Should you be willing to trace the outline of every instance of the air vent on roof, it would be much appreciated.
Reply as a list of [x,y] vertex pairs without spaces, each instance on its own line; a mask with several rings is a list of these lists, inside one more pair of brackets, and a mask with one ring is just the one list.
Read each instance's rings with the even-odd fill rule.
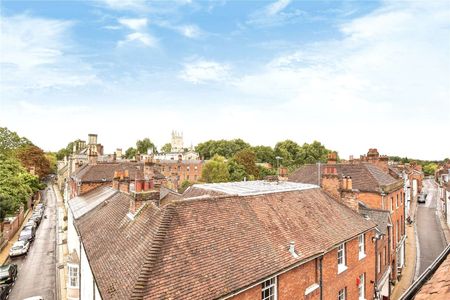
[[296,259],[300,258],[299,257],[299,256],[295,251],[295,242],[293,241],[291,241],[289,247],[289,251],[292,256]]

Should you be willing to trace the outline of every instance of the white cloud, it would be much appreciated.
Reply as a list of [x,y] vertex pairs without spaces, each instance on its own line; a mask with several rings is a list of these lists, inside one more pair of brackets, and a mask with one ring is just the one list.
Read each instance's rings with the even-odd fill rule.
[[70,38],[70,30],[73,25],[73,22],[33,17],[28,15],[17,15],[13,16],[2,16],[0,20],[0,39],[2,45],[0,49],[0,62],[2,66],[2,73],[9,75],[1,77],[0,90],[5,98],[20,93],[24,93],[28,90],[81,86],[99,81],[90,65],[73,55],[69,54],[75,47]]
[[192,83],[197,84],[205,83],[209,81],[225,81],[229,78],[230,74],[230,69],[229,65],[207,60],[200,59],[195,61],[185,64],[183,69],[179,76],[184,80]]
[[137,32],[133,32],[135,33],[128,34],[125,39],[118,42],[118,46],[123,46],[128,43],[131,42],[136,42],[136,41],[140,42],[146,46],[151,47],[156,47],[157,43],[156,39],[149,34],[145,33]]
[[148,22],[147,18],[122,18],[118,20],[119,23],[131,29],[136,31],[145,30],[148,24]]
[[202,31],[201,30],[197,25],[190,24],[188,25],[184,25],[177,27],[178,31],[183,35],[186,37],[191,38],[198,38],[202,35]]
[[280,12],[286,8],[292,1],[290,0],[279,0],[271,4],[266,7],[266,11],[268,15],[274,15]]
[[278,0],[252,13],[249,17],[246,23],[250,25],[265,27],[282,25],[289,22],[293,21],[300,17],[305,17],[307,14],[303,11],[298,9],[294,9],[287,11],[286,9],[292,1],[290,0]]
[[145,11],[147,8],[146,4],[147,0],[97,0],[100,2],[105,5],[109,8],[115,10],[122,10],[141,11]]
[[127,34],[124,40],[120,40],[117,45],[120,47],[132,42],[139,42],[144,45],[148,47],[157,47],[158,43],[157,39],[150,34],[147,29],[148,23],[148,18],[119,18],[118,23],[134,32]]

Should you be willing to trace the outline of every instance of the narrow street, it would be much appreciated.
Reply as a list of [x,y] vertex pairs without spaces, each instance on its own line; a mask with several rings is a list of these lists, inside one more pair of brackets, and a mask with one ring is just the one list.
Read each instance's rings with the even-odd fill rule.
[[437,191],[437,187],[432,179],[425,179],[423,182],[423,193],[427,194],[426,203],[422,203],[418,204],[416,221],[419,247],[418,256],[419,256],[417,268],[418,270],[417,276],[420,276],[426,269],[437,257],[445,247],[445,242],[439,219],[438,218],[436,208],[436,202],[438,198]]
[[48,218],[43,218],[41,223],[37,230],[35,239],[30,248],[28,255],[16,258],[11,261],[9,261],[18,265],[18,275],[17,280],[13,288],[9,299],[14,300],[20,300],[27,297],[36,296],[41,296],[51,300],[56,299],[55,292],[56,273],[55,272],[55,239],[56,205],[56,197],[52,189],[44,193],[44,199],[47,205],[44,214]]

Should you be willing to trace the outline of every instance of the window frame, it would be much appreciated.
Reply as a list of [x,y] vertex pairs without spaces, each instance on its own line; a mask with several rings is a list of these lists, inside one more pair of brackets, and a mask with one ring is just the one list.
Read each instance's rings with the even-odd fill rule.
[[[337,260],[338,274],[339,274],[343,272],[347,269],[346,260],[346,243],[344,242],[339,245],[337,249]],[[341,263],[339,262],[341,259]]]
[[338,291],[338,298],[336,299],[341,300],[346,300],[346,287],[344,287],[344,288]]
[[[268,279],[261,283],[261,300],[276,300],[278,299],[277,294],[277,276],[275,276],[273,277]],[[265,296],[264,293],[266,290],[271,290],[269,289],[273,288],[273,293],[270,293],[270,291],[268,296]]]
[[[74,289],[75,288],[79,288],[79,266],[75,264],[68,264],[68,288]],[[73,283],[72,280],[74,280],[75,284],[71,284]],[[72,273],[75,272],[75,274]]]
[[[360,280],[358,287],[358,299],[361,300],[365,300],[365,273],[362,273],[359,277],[359,282]],[[362,295],[361,297],[361,293],[362,291]]]
[[358,236],[358,256],[359,260],[360,260],[366,257],[365,248],[365,233],[364,233]]

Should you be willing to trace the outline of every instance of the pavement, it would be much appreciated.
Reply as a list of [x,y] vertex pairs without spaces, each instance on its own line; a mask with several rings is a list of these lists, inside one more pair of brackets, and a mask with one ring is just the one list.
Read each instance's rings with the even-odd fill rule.
[[36,237],[30,248],[29,253],[25,256],[19,257],[9,261],[18,265],[18,276],[10,295],[10,300],[20,300],[29,297],[38,295],[50,300],[56,299],[55,292],[56,287],[55,260],[55,246],[56,202],[56,198],[52,190],[45,190],[43,201],[47,204],[44,213],[44,217],[36,232]]
[[67,299],[67,289],[66,284],[68,276],[68,271],[66,261],[68,255],[67,236],[67,227],[67,221],[64,221],[64,217],[67,216],[66,210],[64,205],[64,201],[62,196],[58,189],[58,187],[55,183],[52,188],[57,199],[57,264],[57,282],[58,286],[56,290],[57,295],[57,299]]
[[[392,291],[391,298],[394,300],[399,299],[402,294],[407,290],[414,280],[415,273],[416,267],[416,259],[417,255],[416,246],[416,236],[415,223],[411,224],[406,224],[406,237],[405,264],[403,269],[401,278],[394,287]],[[411,219],[414,220],[415,213],[417,209],[417,202],[414,198],[410,205],[410,211]]]

